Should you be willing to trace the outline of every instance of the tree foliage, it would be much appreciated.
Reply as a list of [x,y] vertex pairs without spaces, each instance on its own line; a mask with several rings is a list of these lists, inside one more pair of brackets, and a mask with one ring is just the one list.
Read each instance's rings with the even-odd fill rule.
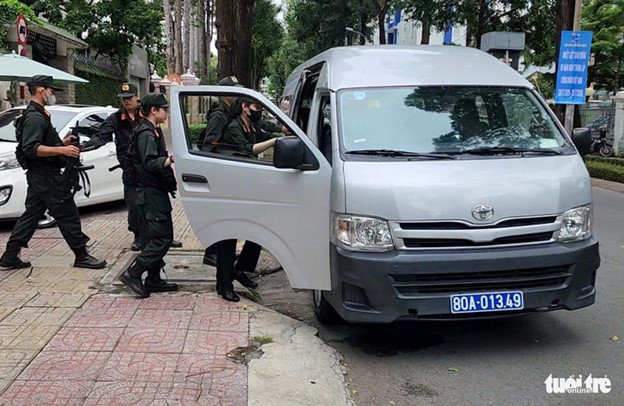
[[85,41],[99,54],[104,54],[122,65],[131,52],[133,43],[148,48],[162,38],[162,28],[161,23],[163,16],[161,4],[147,0],[135,0],[131,1],[121,0],[36,0],[31,2],[31,7],[35,13],[45,18],[51,23],[67,30]]
[[588,82],[595,82],[601,87],[612,89],[617,89],[624,86],[623,70],[624,54],[624,0],[589,0],[584,3],[583,12],[582,28],[589,31],[593,31],[592,51],[594,55],[595,63],[590,67]]
[[276,17],[281,9],[270,0],[257,0],[254,8],[253,31],[252,41],[253,51],[253,64],[252,69],[253,83],[253,87],[257,88],[260,80],[264,77],[269,75],[268,68],[268,61],[271,56],[278,51],[281,44],[284,33],[284,28]]
[[283,91],[286,81],[290,73],[300,64],[306,60],[307,56],[305,51],[291,34],[287,31],[283,38],[280,46],[277,52],[268,59],[268,70],[270,74],[270,85],[269,92],[274,95],[281,95]]
[[[18,15],[24,15],[28,20],[37,22],[39,21],[32,9],[25,4],[17,0],[0,0],[0,25],[9,24],[14,23]],[[7,33],[6,30],[0,29],[0,49],[7,47],[6,40]]]

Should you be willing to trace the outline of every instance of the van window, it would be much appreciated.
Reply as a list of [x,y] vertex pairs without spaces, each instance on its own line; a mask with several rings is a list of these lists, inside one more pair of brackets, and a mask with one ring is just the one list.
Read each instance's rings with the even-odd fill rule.
[[253,153],[253,145],[267,141],[278,136],[283,136],[285,131],[289,136],[293,131],[286,129],[285,124],[270,111],[278,108],[272,104],[266,106],[257,100],[254,104],[254,111],[262,111],[259,120],[252,125],[250,120],[246,122],[241,118],[242,108],[238,95],[222,94],[218,96],[201,94],[189,94],[181,97],[180,102],[185,126],[188,151],[197,156],[204,156],[208,158],[218,158],[230,160],[241,160],[264,165],[271,165],[273,158],[273,147],[257,153]]
[[345,90],[339,92],[338,104],[341,143],[345,151],[377,149],[399,150],[420,153],[460,153],[466,149],[498,147],[523,148],[558,148],[569,145],[545,109],[529,89],[488,87],[420,87],[416,88],[385,88]]

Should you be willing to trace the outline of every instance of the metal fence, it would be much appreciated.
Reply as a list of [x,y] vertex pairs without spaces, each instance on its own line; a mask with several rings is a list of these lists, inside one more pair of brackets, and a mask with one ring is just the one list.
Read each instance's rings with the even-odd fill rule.
[[579,110],[581,122],[581,126],[589,128],[593,137],[595,138],[599,137],[602,131],[606,132],[607,139],[613,140],[614,136],[615,113],[616,109],[615,103],[603,103],[599,104],[587,104],[579,106]]

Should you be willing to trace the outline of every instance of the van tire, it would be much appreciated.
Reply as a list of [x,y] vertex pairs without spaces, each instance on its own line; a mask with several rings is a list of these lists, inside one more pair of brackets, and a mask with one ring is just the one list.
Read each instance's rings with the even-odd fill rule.
[[318,321],[322,324],[335,324],[340,323],[344,321],[329,302],[325,299],[323,291],[317,290],[312,290],[312,296],[313,302],[315,315]]

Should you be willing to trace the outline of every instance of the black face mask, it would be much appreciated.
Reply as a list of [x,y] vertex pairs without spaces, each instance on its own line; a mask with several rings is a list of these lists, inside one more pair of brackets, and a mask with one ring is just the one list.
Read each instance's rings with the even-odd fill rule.
[[262,111],[257,111],[250,109],[250,120],[255,123],[260,121],[262,117]]

